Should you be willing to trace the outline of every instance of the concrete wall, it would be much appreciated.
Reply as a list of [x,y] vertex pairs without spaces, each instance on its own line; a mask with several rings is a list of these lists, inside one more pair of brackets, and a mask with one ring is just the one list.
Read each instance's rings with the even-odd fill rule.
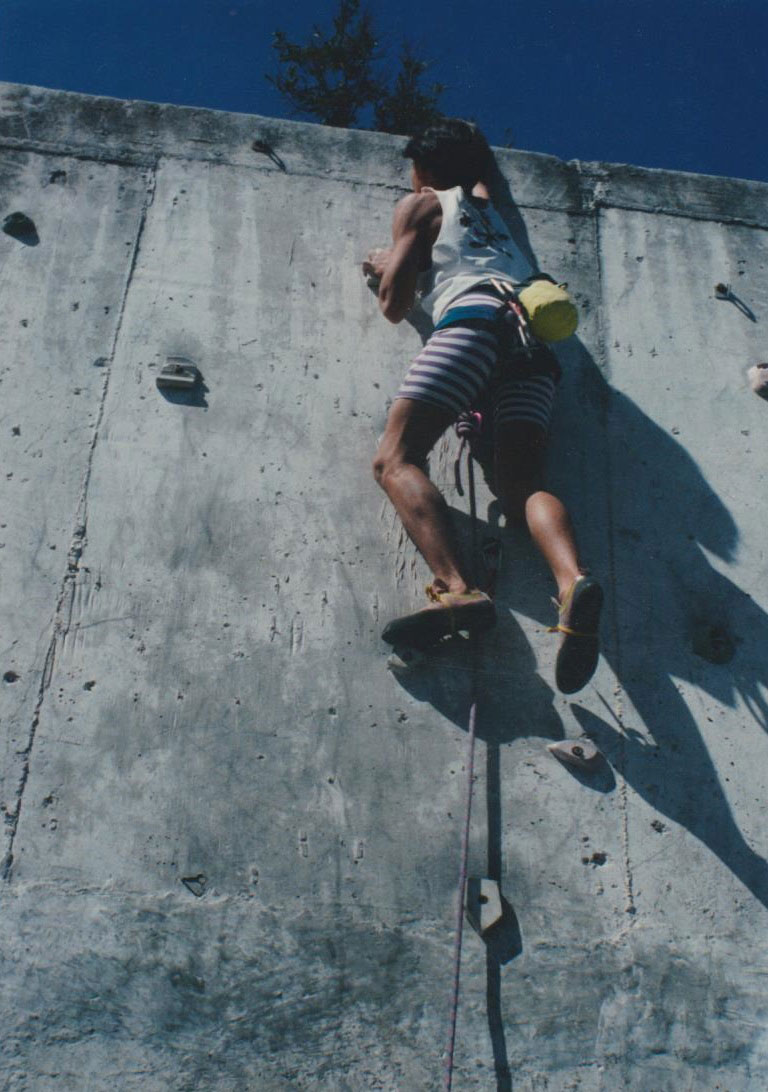
[[[369,247],[387,243],[392,208],[408,177],[397,137],[4,85],[0,89],[0,217],[21,210],[34,220],[36,237],[0,236],[0,677],[0,802],[5,816],[0,908],[3,1088],[428,1091],[439,1087],[447,1034],[471,670],[466,652],[454,645],[404,674],[387,671],[382,623],[419,602],[427,574],[370,478],[370,455],[420,330],[383,321],[358,269]],[[767,185],[499,151],[498,201],[523,246],[570,284],[583,312],[579,334],[558,350],[565,369],[552,445],[551,480],[573,510],[585,556],[608,589],[603,661],[591,685],[569,700],[554,691],[551,586],[545,568],[521,534],[505,530],[497,632],[484,645],[470,872],[499,878],[509,908],[489,944],[466,932],[454,1088],[537,1090],[749,1090],[768,1083],[765,976],[768,585],[764,528],[767,406],[747,389],[745,368],[765,357]],[[608,760],[598,774],[577,777],[548,754],[546,743],[587,732]],[[206,383],[198,397],[163,397],[153,381],[168,354],[194,357]],[[452,488],[453,439],[444,440],[431,465],[466,532],[465,505]],[[483,524],[499,526],[493,497],[481,490]],[[714,299],[715,282],[729,282],[741,303]]]

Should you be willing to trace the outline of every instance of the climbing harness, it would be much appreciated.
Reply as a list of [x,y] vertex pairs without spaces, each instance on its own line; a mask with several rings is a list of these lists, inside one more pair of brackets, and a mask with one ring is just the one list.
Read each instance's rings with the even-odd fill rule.
[[545,281],[543,276],[523,289],[495,278],[489,283],[502,302],[493,324],[500,342],[495,376],[498,381],[507,378],[526,379],[542,375],[550,375],[557,384],[562,379],[562,369],[556,356],[545,341],[560,339],[554,337],[546,338],[541,334],[542,324],[546,330],[546,324],[541,322],[535,325],[523,301],[527,293],[533,289],[533,285],[541,283],[556,288],[550,278]]

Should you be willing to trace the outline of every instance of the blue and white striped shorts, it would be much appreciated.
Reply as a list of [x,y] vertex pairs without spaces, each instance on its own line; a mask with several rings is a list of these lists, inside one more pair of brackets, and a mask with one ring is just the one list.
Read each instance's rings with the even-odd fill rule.
[[471,318],[482,317],[493,319],[501,304],[497,297],[487,293],[470,291],[460,297],[444,316],[438,327],[413,361],[396,397],[421,401],[445,408],[457,416],[465,410],[475,409],[490,396],[492,402],[494,426],[526,421],[540,425],[545,430],[549,430],[556,385],[551,375],[537,375],[522,379],[506,378],[492,383],[499,349],[499,338],[494,330],[458,324],[443,327],[442,323],[460,320],[462,313],[471,311]]

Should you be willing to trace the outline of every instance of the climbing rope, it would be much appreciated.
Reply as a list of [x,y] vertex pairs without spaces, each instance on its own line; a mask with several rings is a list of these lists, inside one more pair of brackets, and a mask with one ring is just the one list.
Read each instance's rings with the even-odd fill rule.
[[[478,664],[479,658],[479,638],[477,634],[470,634],[472,666],[471,683],[471,701],[468,727],[466,804],[461,847],[454,950],[453,982],[451,996],[449,1037],[445,1069],[444,1089],[451,1092],[454,1066],[454,1057],[460,988],[460,978],[464,915],[465,894],[467,881],[470,826],[473,790],[477,715]],[[463,496],[460,473],[460,459],[467,449],[467,471],[472,539],[472,559],[475,579],[478,575],[477,520],[475,482],[471,442],[473,437],[479,435],[481,424],[480,413],[467,413],[461,415],[456,425],[456,431],[461,440],[455,471],[458,493]]]
[[[460,440],[459,450],[454,463],[454,476],[456,489],[459,496],[464,497],[464,491],[461,476],[461,461],[466,449],[468,449],[468,475],[472,474],[471,462],[473,441],[477,441],[481,435],[482,425],[482,414],[477,411],[468,411],[461,413],[455,424],[455,430]],[[473,480],[470,488],[475,489]],[[470,505],[472,509],[472,498]]]
[[[473,692],[469,718],[467,771],[468,771],[465,818],[462,841],[457,904],[453,983],[451,998],[449,1039],[445,1069],[445,1091],[451,1092],[454,1064],[454,1056],[460,987],[461,958],[463,934],[465,893],[467,880],[470,824],[473,789],[477,710],[477,703],[475,691],[476,682],[473,676]],[[477,638],[472,636],[471,640],[475,643]]]

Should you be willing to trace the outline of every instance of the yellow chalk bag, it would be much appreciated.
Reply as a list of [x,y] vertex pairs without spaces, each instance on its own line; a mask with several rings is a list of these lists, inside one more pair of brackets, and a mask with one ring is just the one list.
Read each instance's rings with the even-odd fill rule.
[[530,284],[518,291],[518,297],[527,314],[530,327],[536,337],[547,342],[554,342],[562,340],[572,335],[578,327],[578,312],[565,284],[557,284],[548,278],[543,277],[533,279]]

